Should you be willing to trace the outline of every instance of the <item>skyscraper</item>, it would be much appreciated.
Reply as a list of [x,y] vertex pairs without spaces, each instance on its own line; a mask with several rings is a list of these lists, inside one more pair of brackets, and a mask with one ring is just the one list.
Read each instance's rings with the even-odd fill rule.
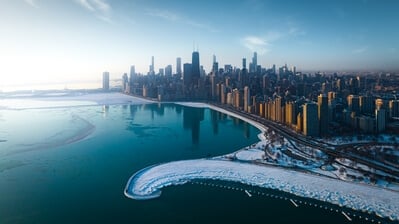
[[386,125],[386,113],[385,109],[382,109],[378,108],[376,109],[375,110],[375,114],[376,128],[376,132],[379,133],[385,131]]
[[199,52],[195,51],[192,54],[192,67],[191,82],[195,85],[197,85],[200,77],[200,67]]
[[252,58],[252,63],[250,63],[250,73],[254,73],[257,72],[257,52],[254,52],[254,54]]
[[398,117],[399,117],[399,100],[390,100],[389,103],[389,118]]
[[327,135],[328,133],[328,113],[329,115],[328,106],[328,99],[327,95],[323,94],[320,94],[318,97],[318,118],[320,122],[320,135],[323,136]]
[[124,73],[122,77],[122,80],[123,84],[122,82],[123,90],[122,88],[123,92],[127,93],[125,92],[127,92],[127,87],[129,87],[128,81],[128,77],[127,73]]
[[164,70],[165,72],[165,76],[170,77],[172,76],[172,65],[167,65],[169,66],[166,66]]
[[366,94],[368,95],[365,95],[359,96],[359,101],[361,113],[370,114],[374,111],[375,107],[374,100],[373,96]]
[[216,60],[216,55],[213,55],[213,58],[212,71],[214,75],[217,75],[218,71],[218,64]]
[[192,64],[188,63],[185,63],[183,66],[183,83],[185,86],[189,86],[191,84],[192,80]]
[[248,86],[245,86],[244,89],[244,111],[249,112],[248,108],[250,105],[250,90]]
[[103,90],[109,90],[109,72],[103,72]]
[[242,69],[246,69],[246,58],[243,58],[242,61]]
[[308,103],[304,104],[303,109],[303,132],[306,136],[310,136],[315,137],[319,136],[319,122],[317,116],[318,118],[318,109],[317,104],[313,103]]
[[255,68],[256,66],[257,68],[257,52],[254,52],[253,59],[252,57],[252,62]]
[[133,64],[130,68],[130,78],[133,79],[131,78],[135,76],[135,67]]
[[181,65],[181,59],[179,56],[176,60],[176,74],[180,76],[182,75],[182,71],[181,68],[182,70]]
[[129,79],[130,77],[129,84],[131,86],[132,86],[134,81],[135,75],[135,67],[133,64],[130,68],[130,75]]
[[360,113],[360,101],[359,96],[355,95],[351,95],[347,96],[347,101],[349,110],[353,112],[356,112],[356,115],[359,115]]
[[152,56],[151,59],[151,64],[149,69],[149,73],[150,75],[154,75],[155,74],[154,61],[154,56]]

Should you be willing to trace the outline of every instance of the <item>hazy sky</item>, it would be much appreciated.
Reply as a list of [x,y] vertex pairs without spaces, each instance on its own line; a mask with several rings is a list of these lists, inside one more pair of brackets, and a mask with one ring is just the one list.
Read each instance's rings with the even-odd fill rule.
[[241,58],[246,57],[249,62],[254,51],[258,51],[258,63],[269,68],[273,64],[280,66],[285,63],[297,66],[298,70],[399,69],[399,0],[333,0],[329,1],[305,0],[279,1],[255,0],[231,0],[227,1],[209,0],[181,0],[177,1],[157,0],[0,0],[0,85],[10,85],[18,83],[47,82],[63,82],[69,80],[99,80],[103,71],[109,71],[112,78],[119,78],[124,72],[128,72],[130,65],[135,65],[138,72],[147,73],[152,54],[155,58],[156,71],[171,63],[175,72],[176,57],[182,57],[183,63],[190,61],[194,42],[199,49],[201,62],[208,72],[211,67],[212,55],[215,54],[220,65],[229,64],[241,67]]

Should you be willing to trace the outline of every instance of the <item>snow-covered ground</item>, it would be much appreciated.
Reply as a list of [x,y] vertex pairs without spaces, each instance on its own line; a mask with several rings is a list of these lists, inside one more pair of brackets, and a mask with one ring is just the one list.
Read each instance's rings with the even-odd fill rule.
[[189,107],[200,108],[209,108],[209,104],[197,102],[175,102],[175,104],[176,104]]
[[241,150],[236,153],[235,155],[238,160],[247,161],[251,161],[260,160],[264,159],[265,154],[264,151],[262,151],[258,149],[254,148],[252,148],[245,150]]
[[138,172],[129,179],[125,191],[125,195],[130,198],[137,199],[147,199],[160,196],[161,189],[166,186],[183,184],[189,181],[199,179],[205,179],[231,181],[243,183],[250,185],[279,190],[297,195],[297,196],[306,197],[366,212],[373,212],[380,216],[399,221],[399,196],[398,192],[356,183],[341,181],[335,179],[269,166],[262,166],[232,161],[209,159],[193,160],[179,161],[166,163],[147,168]]
[[389,143],[393,144],[399,142],[399,136],[395,135],[385,134],[379,134],[378,136],[372,135],[365,135],[360,137],[360,140],[356,135],[350,136],[339,136],[328,138],[326,138],[320,139],[324,142],[335,145],[350,144],[372,143],[376,142],[381,143]]
[[81,106],[104,105],[129,104],[138,104],[153,103],[153,101],[148,100],[127,95],[120,93],[78,93],[74,92],[69,94],[59,94],[25,98],[25,97],[10,98],[6,98],[0,99],[0,109],[28,109],[51,108],[68,107]]

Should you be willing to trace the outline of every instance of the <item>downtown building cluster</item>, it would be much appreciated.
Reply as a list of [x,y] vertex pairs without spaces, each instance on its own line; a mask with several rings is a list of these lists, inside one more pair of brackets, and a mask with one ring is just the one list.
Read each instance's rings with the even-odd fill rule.
[[243,57],[241,68],[225,65],[220,68],[215,56],[213,56],[212,72],[206,73],[200,64],[199,51],[193,51],[191,63],[182,63],[181,58],[176,58],[176,68],[173,74],[171,64],[155,73],[153,56],[148,74],[144,75],[135,72],[135,67],[131,65],[130,74],[125,73],[122,78],[123,82],[122,89],[125,93],[155,99],[159,101],[199,101],[216,103],[220,105],[244,112],[278,123],[307,136],[318,137],[326,137],[336,135],[361,133],[368,134],[375,134],[397,130],[396,122],[399,118],[399,103],[396,92],[399,85],[399,77],[391,73],[365,74],[352,73],[354,74],[321,73],[307,74],[297,71],[295,66],[289,68],[286,64],[278,68],[274,65],[270,68],[265,68],[258,64],[256,51],[247,67],[247,59]]

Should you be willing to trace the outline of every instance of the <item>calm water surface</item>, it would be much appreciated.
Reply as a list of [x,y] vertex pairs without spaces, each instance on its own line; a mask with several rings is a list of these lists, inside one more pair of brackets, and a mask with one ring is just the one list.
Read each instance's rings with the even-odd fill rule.
[[[128,105],[98,106],[52,109],[0,110],[0,223],[241,223],[343,223],[347,220],[340,214],[318,208],[307,206],[294,207],[289,201],[256,195],[249,197],[242,191],[192,184],[165,188],[161,197],[153,200],[139,201],[126,198],[122,192],[130,176],[135,172],[147,166],[163,162],[185,159],[201,158],[229,153],[256,142],[259,131],[254,127],[242,121],[208,109],[192,108],[169,104],[148,104],[146,105]],[[264,193],[281,194],[270,190],[256,189]],[[220,183],[225,186],[237,186],[229,183]]]

